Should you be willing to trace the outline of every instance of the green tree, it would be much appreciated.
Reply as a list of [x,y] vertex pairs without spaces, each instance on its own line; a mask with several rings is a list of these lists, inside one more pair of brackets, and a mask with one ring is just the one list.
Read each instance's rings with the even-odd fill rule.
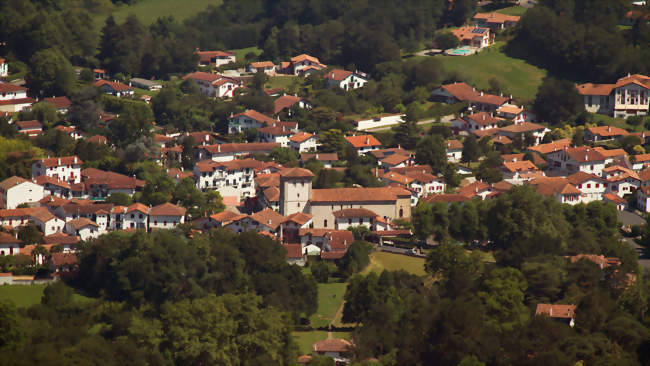
[[583,97],[580,95],[572,82],[564,80],[560,80],[550,77],[546,77],[542,82],[533,105],[533,109],[539,118],[548,122],[554,125],[563,122],[568,122],[578,117],[578,115],[584,112],[584,104]]
[[427,164],[431,166],[434,174],[438,174],[443,171],[447,164],[446,145],[444,139],[438,135],[429,135],[420,140],[417,145],[415,155],[415,159],[418,164]]
[[370,261],[369,256],[373,249],[372,244],[359,240],[355,240],[350,246],[343,257],[338,264],[339,271],[346,276],[349,276],[362,270],[368,265]]
[[498,268],[489,271],[483,281],[482,290],[477,295],[484,301],[487,311],[488,318],[487,324],[493,327],[500,332],[510,332],[516,327],[522,326],[528,318],[528,309],[524,304],[524,294],[527,287],[526,281],[522,273],[516,269],[508,267]]
[[131,196],[125,193],[119,192],[115,192],[110,195],[110,196],[106,198],[105,202],[107,203],[111,203],[115,205],[125,206],[129,206],[132,202]]
[[321,146],[321,150],[325,152],[342,152],[346,144],[342,131],[337,129],[331,129],[322,133],[320,138]]
[[25,336],[25,331],[20,325],[18,313],[14,305],[10,302],[6,300],[0,300],[0,350],[9,350],[19,344]]
[[327,283],[329,278],[331,274],[331,270],[330,265],[323,261],[317,261],[309,266],[312,274],[316,280],[320,283]]
[[30,222],[30,224],[19,227],[17,231],[18,238],[25,244],[31,244],[40,243],[42,238],[42,234],[36,226],[36,225]]
[[478,161],[481,153],[479,145],[478,145],[476,137],[471,135],[464,139],[463,146],[461,161],[465,163]]
[[421,199],[413,210],[412,215],[412,220],[415,231],[415,235],[421,240],[426,240],[429,236],[433,234],[434,230],[434,224],[432,208],[430,204],[422,200]]
[[31,111],[34,117],[45,125],[45,126],[50,127],[59,120],[56,109],[53,104],[45,102],[40,102],[32,105]]
[[[392,127],[392,131],[395,133],[394,138],[394,142],[400,145],[406,149],[412,149],[416,146],[419,136],[419,131],[417,125],[415,121],[408,121],[401,123],[394,127]],[[410,118],[416,118],[415,116]]]
[[30,62],[31,68],[25,77],[27,87],[34,92],[38,92],[42,96],[55,96],[68,95],[73,91],[75,80],[74,72],[70,63],[62,53],[56,49],[51,48],[35,53]]
[[459,40],[455,35],[450,32],[438,32],[434,38],[434,42],[437,48],[444,50],[449,49],[456,48],[459,44]]

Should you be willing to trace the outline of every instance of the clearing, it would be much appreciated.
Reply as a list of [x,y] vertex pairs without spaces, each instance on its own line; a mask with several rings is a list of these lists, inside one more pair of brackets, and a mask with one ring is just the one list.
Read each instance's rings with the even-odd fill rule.
[[370,254],[370,264],[360,273],[367,274],[371,272],[375,272],[379,274],[384,270],[394,271],[399,270],[404,270],[409,273],[416,275],[421,276],[426,274],[424,267],[425,259],[421,258],[398,254],[377,251]]
[[533,101],[544,76],[546,75],[546,71],[530,64],[523,60],[509,57],[504,54],[501,49],[506,43],[496,41],[494,45],[474,55],[466,56],[450,56],[440,55],[435,57],[443,63],[446,72],[455,71],[459,72],[461,76],[469,79],[469,83],[481,90],[487,90],[489,86],[489,80],[495,78],[501,85],[503,89],[503,94],[512,94],[514,98],[529,103]]
[[253,52],[258,58],[263,52],[264,51],[256,46],[251,47],[238,49],[237,49],[229,50],[229,52],[234,52],[238,61],[246,59],[245,58],[246,54]]
[[0,286],[0,300],[8,300],[14,303],[15,307],[28,307],[40,303],[43,292],[46,286],[45,284],[37,284],[33,285],[4,285]]
[[300,87],[304,82],[304,78],[296,76],[271,76],[266,83],[265,86],[267,89],[278,88],[282,88],[286,91],[292,89],[292,86],[295,86],[296,89]]
[[[192,16],[205,9],[209,5],[220,5],[222,0],[185,0],[181,1],[177,0],[143,0],[131,5],[123,5],[117,6],[111,13],[118,24],[123,23],[127,17],[133,14],[146,26],[155,22],[160,17],[172,15],[177,21],[182,21]],[[93,21],[95,29],[101,29],[105,21],[109,14],[99,14],[95,16]]]
[[345,283],[334,283],[322,284],[318,283],[318,308],[316,313],[311,316],[310,321],[312,327],[314,328],[325,327],[332,323],[337,312],[342,305],[345,291],[347,284]]
[[513,7],[508,7],[496,10],[495,12],[508,15],[521,16],[525,13],[528,9],[522,6],[511,6]]

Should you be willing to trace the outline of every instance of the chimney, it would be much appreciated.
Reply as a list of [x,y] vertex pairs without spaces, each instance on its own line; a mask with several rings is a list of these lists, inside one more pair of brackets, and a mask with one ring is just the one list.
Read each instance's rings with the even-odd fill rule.
[[318,160],[318,153],[315,154],[315,159]]
[[268,219],[267,222],[270,226],[271,223],[271,219]]
[[62,159],[58,158],[58,165],[61,165],[61,160]]
[[483,96],[483,92],[481,90],[480,95],[481,96]]
[[483,120],[485,120],[485,114],[483,114],[482,117]]
[[401,149],[401,144],[398,144],[398,149]]
[[378,177],[378,169],[376,166],[375,171],[375,176]]
[[366,145],[370,144],[369,143],[369,137],[366,137]]
[[221,152],[220,144],[216,146],[218,146],[218,152]]
[[75,165],[77,162],[77,156],[74,156],[74,157],[73,161]]
[[549,316],[553,317],[551,316],[553,316],[553,308],[554,307],[550,306],[549,311]]

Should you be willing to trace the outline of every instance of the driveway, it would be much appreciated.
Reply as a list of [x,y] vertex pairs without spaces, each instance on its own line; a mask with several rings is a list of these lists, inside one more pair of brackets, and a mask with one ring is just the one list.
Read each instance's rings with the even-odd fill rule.
[[[375,132],[379,131],[388,130],[397,125],[399,124],[395,124],[395,125],[386,126],[384,127],[380,127],[369,130],[366,131],[368,132]],[[456,117],[453,115],[448,115],[440,118],[441,123],[442,122],[450,122]],[[422,125],[436,122],[437,119],[429,119],[425,120],[421,120],[416,123],[418,125]]]
[[623,211],[618,211],[618,219],[622,224],[626,226],[629,225],[641,225],[645,224],[645,219],[639,215],[635,213],[630,211],[625,210]]
[[638,255],[638,261],[640,266],[646,269],[650,269],[650,257],[647,250],[643,247],[639,245],[631,238],[624,238],[624,242],[625,241],[631,246],[635,249]]

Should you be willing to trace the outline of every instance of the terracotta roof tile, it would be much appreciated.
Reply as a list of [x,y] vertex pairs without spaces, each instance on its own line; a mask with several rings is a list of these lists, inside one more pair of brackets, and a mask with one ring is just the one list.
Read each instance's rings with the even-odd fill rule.
[[470,101],[480,103],[495,105],[501,105],[507,102],[510,98],[495,95],[487,94],[483,93],[483,95],[464,82],[444,85],[443,84],[442,88],[457,99],[461,101]]
[[101,79],[103,80],[98,80],[93,83],[93,86],[97,87],[101,87],[105,85],[109,86],[112,89],[117,92],[121,91],[134,90],[134,88],[130,86],[120,82],[113,82],[106,80]]
[[53,105],[57,109],[62,109],[69,108],[71,104],[71,102],[66,96],[62,96],[60,97],[44,98],[44,101],[49,103]]
[[183,207],[178,206],[168,202],[160,205],[155,206],[150,209],[149,214],[151,216],[184,216],[187,210]]
[[291,178],[310,178],[314,177],[314,175],[310,170],[301,168],[287,168],[289,169],[284,169],[279,171],[280,177]]
[[371,135],[360,135],[358,136],[349,136],[345,138],[349,144],[356,148],[368,147],[381,146],[381,142]]
[[333,338],[315,342],[312,346],[312,350],[317,353],[320,352],[335,352],[339,353],[344,352],[349,352],[353,346],[349,341],[342,339],[338,339]]
[[571,305],[549,304],[537,304],[536,311],[535,315],[545,315],[549,316],[553,318],[564,318],[569,319],[574,317],[576,308],[576,305]]
[[269,208],[265,209],[248,216],[252,219],[256,221],[261,224],[266,226],[273,230],[276,230],[280,224],[284,219],[282,215],[273,210]]
[[305,162],[313,158],[318,161],[337,161],[339,160],[338,155],[337,153],[305,153],[301,154],[301,161]]
[[586,130],[595,135],[599,135],[604,137],[621,136],[626,136],[629,134],[626,130],[613,126],[600,126],[596,127],[591,127]]
[[311,201],[316,203],[317,202],[363,202],[386,201],[394,201],[399,197],[410,197],[411,196],[410,192],[400,188],[388,187],[382,187],[378,188],[344,188],[322,189],[313,189]]
[[559,139],[561,140],[556,140],[550,143],[537,145],[537,146],[528,147],[527,150],[533,151],[543,155],[547,154],[554,151],[561,150],[571,145],[571,139]]
[[296,259],[303,258],[304,255],[302,251],[302,244],[284,244],[283,246],[286,250],[287,252],[285,257],[288,259]]
[[289,141],[294,142],[301,143],[315,136],[314,134],[309,133],[301,131],[300,131],[289,138]]
[[303,100],[303,98],[295,96],[289,95],[283,95],[285,96],[281,96],[275,100],[274,101],[274,114],[277,114],[283,110],[283,109],[288,108],[292,106],[302,100]]
[[339,69],[334,69],[330,71],[325,75],[325,79],[327,79],[335,81],[341,81],[353,74],[353,72],[345,70]]
[[55,157],[51,158],[41,159],[40,162],[42,164],[46,167],[53,167],[67,165],[82,165],[84,162],[75,155],[73,156]]
[[290,215],[285,218],[282,222],[292,222],[296,223],[300,225],[303,225],[313,218],[311,214],[299,212],[300,213],[295,213]]
[[374,218],[378,215],[376,213],[370,210],[362,208],[349,208],[332,212],[333,216],[340,219],[347,218],[365,218],[367,217]]
[[67,222],[66,224],[71,226],[72,227],[76,230],[80,230],[84,227],[89,226],[99,227],[99,225],[93,221],[87,218],[81,217],[80,218],[74,219]]

